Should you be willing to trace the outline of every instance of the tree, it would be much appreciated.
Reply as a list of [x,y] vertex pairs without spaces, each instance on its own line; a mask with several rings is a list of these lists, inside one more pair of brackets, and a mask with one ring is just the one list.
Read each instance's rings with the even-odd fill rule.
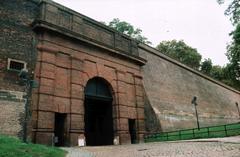
[[214,65],[211,70],[210,75],[211,77],[224,83],[225,84],[226,84],[238,90],[240,90],[240,82],[235,80],[233,76],[234,76],[233,74],[233,70],[231,66],[231,64],[227,64],[227,65],[222,67],[218,65]]
[[[226,54],[230,63],[225,67],[223,69],[224,78],[222,81],[227,84],[239,90],[240,90],[240,22],[240,0],[232,0],[229,5],[227,9],[225,11],[225,15],[231,16],[230,17],[230,19],[235,26],[235,30],[229,34],[232,36],[232,41],[227,47],[227,54]],[[224,0],[216,0],[221,4],[225,2],[225,0]]]
[[201,64],[201,72],[203,72],[205,74],[210,75],[210,73],[212,69],[212,63],[211,59],[207,58],[209,59],[204,59],[204,60]]
[[233,79],[236,81],[240,81],[240,25],[239,23],[236,27],[236,28],[231,34],[232,38],[232,42],[227,46],[227,54],[226,54],[230,63],[230,65],[228,65],[232,68],[233,72],[232,71]]
[[231,64],[227,64],[226,66],[222,68],[223,77],[221,81],[226,84],[235,88],[238,89],[237,85],[234,78],[232,66]]
[[114,28],[116,30],[129,36],[132,38],[133,38],[145,44],[150,44],[150,45],[152,44],[147,38],[142,35],[142,30],[138,28],[134,28],[134,26],[129,23],[125,21],[121,21],[117,18],[114,18],[113,20],[109,22],[108,26]]
[[189,46],[182,40],[178,41],[177,40],[174,40],[170,41],[164,41],[160,42],[158,46],[156,48],[161,52],[177,60],[178,60],[183,63],[195,69],[199,69],[200,65],[200,63],[202,56],[198,53],[196,49]]
[[232,36],[232,41],[227,47],[227,55],[229,62],[226,66],[222,68],[222,71],[223,75],[221,81],[230,86],[239,90],[240,90],[240,24],[237,24],[235,30],[229,34]]
[[222,81],[224,77],[223,70],[223,68],[222,67],[218,65],[214,65],[214,67],[213,65],[210,73],[210,76],[214,78],[215,79],[220,80],[218,81]]
[[[240,8],[239,10],[240,6],[240,0],[232,0],[232,1],[229,5],[227,9],[225,11],[225,15],[230,16],[230,19],[234,25],[238,24],[240,20]],[[223,4],[225,1],[226,0],[217,0],[219,4]]]

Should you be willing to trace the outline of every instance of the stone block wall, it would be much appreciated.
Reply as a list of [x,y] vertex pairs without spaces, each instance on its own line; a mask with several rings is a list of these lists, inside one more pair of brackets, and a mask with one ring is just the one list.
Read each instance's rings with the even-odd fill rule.
[[[147,130],[152,131],[170,131],[182,129],[195,128],[197,127],[195,112],[194,107],[191,103],[193,96],[197,96],[198,110],[200,125],[201,127],[218,125],[239,122],[239,118],[236,102],[240,103],[240,92],[233,89],[200,73],[162,54],[156,50],[145,45],[141,45],[139,50],[140,56],[148,60],[147,64],[143,68],[143,79],[145,92],[151,106],[146,114],[147,122]],[[152,119],[152,122],[156,121],[156,117],[161,127],[156,127],[151,125],[149,119]],[[151,107],[155,113],[157,117],[152,114]]]
[[25,102],[23,98],[24,93],[22,92],[11,91],[5,90],[0,90],[0,134],[5,134],[15,136],[22,138],[24,117],[24,106]]

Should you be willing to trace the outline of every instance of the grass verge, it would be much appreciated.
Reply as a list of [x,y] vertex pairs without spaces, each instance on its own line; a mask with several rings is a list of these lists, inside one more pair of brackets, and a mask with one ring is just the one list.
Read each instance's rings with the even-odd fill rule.
[[29,143],[24,143],[22,142],[18,139],[17,138],[3,135],[0,135],[0,157],[65,157],[66,153],[65,151],[55,147],[50,147],[42,145]]

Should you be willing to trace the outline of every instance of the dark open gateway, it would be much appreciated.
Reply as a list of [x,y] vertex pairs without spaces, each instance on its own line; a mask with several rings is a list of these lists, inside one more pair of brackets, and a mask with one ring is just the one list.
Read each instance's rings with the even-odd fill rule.
[[109,102],[99,100],[87,99],[85,103],[86,104],[85,113],[85,128],[86,144],[90,146],[99,145],[112,145],[113,143],[113,127],[112,120],[111,103]]
[[84,116],[85,122],[85,129],[86,145],[90,146],[107,145],[112,145],[113,143],[113,128],[112,107],[112,98],[111,93],[108,86],[104,80],[100,78],[95,78],[88,81],[85,91],[85,118]]
[[131,143],[133,144],[137,143],[136,128],[135,119],[129,119],[128,121],[129,127],[129,131],[131,139]]
[[55,124],[54,137],[55,135],[54,140],[55,146],[65,146],[65,135],[66,127],[65,128],[66,121],[65,123],[66,119],[66,114],[59,113],[55,113]]

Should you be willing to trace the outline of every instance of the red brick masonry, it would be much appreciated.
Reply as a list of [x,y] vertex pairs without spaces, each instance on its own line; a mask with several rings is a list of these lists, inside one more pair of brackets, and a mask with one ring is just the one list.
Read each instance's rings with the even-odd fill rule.
[[78,137],[84,137],[84,88],[88,80],[95,77],[100,77],[105,79],[111,86],[114,99],[113,102],[114,137],[119,136],[120,144],[130,143],[130,137],[128,125],[128,119],[136,119],[137,127],[137,133],[139,141],[142,141],[145,127],[144,122],[144,103],[143,92],[142,77],[139,65],[123,58],[114,56],[109,51],[95,47],[90,45],[65,38],[61,38],[55,34],[48,33],[46,32],[39,36],[38,53],[38,59],[35,72],[35,77],[40,83],[40,87],[34,92],[33,105],[32,107],[33,111],[32,117],[33,121],[33,136],[36,143],[48,144],[52,144],[52,137],[54,133],[54,120],[55,113],[67,113],[67,126],[66,139],[70,145],[77,145]]

